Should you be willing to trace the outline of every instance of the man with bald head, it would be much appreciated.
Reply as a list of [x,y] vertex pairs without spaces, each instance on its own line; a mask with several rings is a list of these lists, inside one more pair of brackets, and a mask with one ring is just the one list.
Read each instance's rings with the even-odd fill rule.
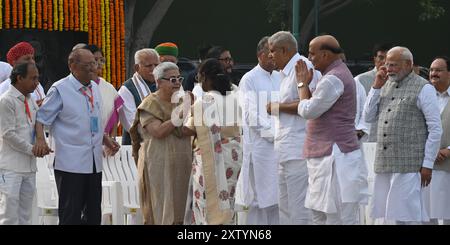
[[[307,59],[298,53],[297,41],[292,34],[288,32],[281,31],[272,35],[269,39],[269,58],[273,60],[276,70],[280,70],[281,81],[280,86],[279,103],[274,102],[267,104],[267,112],[276,117],[276,126],[274,146],[279,158],[278,162],[279,166],[279,221],[281,225],[311,224],[311,211],[305,208],[305,198],[308,185],[308,171],[304,157],[301,150],[305,136],[305,130],[306,120],[301,117],[297,114],[297,109],[299,101],[294,67],[298,60],[304,60],[311,69],[312,65]],[[314,72],[313,79],[316,83],[321,76],[319,72]]]
[[102,175],[102,142],[112,153],[116,153],[119,148],[118,144],[104,134],[101,117],[101,96],[97,84],[90,79],[97,70],[97,64],[93,55],[88,49],[74,49],[69,56],[68,63],[71,74],[52,85],[37,115],[36,132],[36,145],[45,149],[46,145],[43,129],[43,125],[49,126],[51,136],[55,145],[55,154],[54,169],[59,198],[58,204],[59,224],[64,225],[77,225],[82,224],[99,225],[101,220],[101,198],[102,189],[101,185]]
[[398,224],[419,224],[430,219],[424,207],[424,201],[422,197],[422,189],[430,183],[433,166],[439,151],[442,130],[440,114],[435,89],[424,79],[413,72],[413,56],[409,49],[402,47],[395,47],[388,51],[385,66],[380,67],[368,96],[365,106],[366,121],[370,123],[378,122],[377,143],[374,169],[375,175],[372,214],[373,218],[383,218],[394,221]]
[[307,67],[306,63],[301,60],[297,62],[296,69],[299,96],[301,101],[298,106],[298,114],[308,120],[306,137],[303,152],[307,160],[309,175],[309,186],[305,206],[313,210],[313,224],[342,224],[353,225],[358,223],[358,212],[359,202],[366,198],[363,191],[367,191],[366,172],[362,161],[362,156],[355,131],[356,97],[356,89],[355,82],[351,73],[341,58],[343,52],[337,40],[332,36],[318,36],[309,43],[309,58],[316,69],[322,72],[323,76],[319,81],[313,94],[308,88],[313,78],[313,69]]
[[124,82],[118,92],[124,101],[123,109],[119,111],[120,117],[122,118],[126,118],[122,126],[123,128],[122,145],[131,145],[131,139],[128,132],[134,121],[135,115],[137,108],[145,97],[151,93],[157,91],[156,83],[153,74],[154,69],[160,62],[160,58],[156,50],[147,48],[136,51],[134,58],[135,62],[134,68],[135,70],[133,77]]

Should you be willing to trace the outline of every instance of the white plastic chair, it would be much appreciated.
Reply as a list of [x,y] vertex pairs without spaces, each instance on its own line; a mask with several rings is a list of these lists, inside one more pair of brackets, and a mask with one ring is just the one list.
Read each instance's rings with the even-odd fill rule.
[[115,139],[115,141],[121,145],[122,145],[122,136],[116,136]]
[[37,158],[36,188],[36,207],[34,216],[37,217],[37,224],[57,224],[58,220],[58,194],[53,170],[50,167],[53,162],[54,156],[53,154],[41,158]]
[[123,195],[123,210],[124,214],[132,217],[127,217],[126,224],[142,224],[143,222],[140,204],[138,186],[138,178],[136,165],[132,156],[131,146],[122,146],[119,152],[114,157],[107,157],[103,159],[103,165],[104,181],[113,181],[120,182]]
[[117,225],[124,225],[123,196],[120,183],[116,181],[102,181],[102,225],[108,224]]
[[[35,207],[33,211],[33,224],[43,225],[47,224],[54,225],[58,224],[58,196],[53,167],[54,157],[53,153],[41,158],[37,158],[36,188]],[[112,218],[108,222],[114,225],[124,224],[123,213],[123,209],[122,192],[120,183],[116,181],[102,181],[102,216],[108,216]]]

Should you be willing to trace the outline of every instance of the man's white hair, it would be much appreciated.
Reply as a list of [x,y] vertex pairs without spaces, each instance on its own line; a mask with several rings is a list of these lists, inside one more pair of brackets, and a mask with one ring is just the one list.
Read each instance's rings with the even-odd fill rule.
[[87,44],[83,43],[80,43],[76,44],[74,47],[73,45],[72,51],[78,49],[83,48],[87,46]]
[[138,50],[135,54],[134,58],[135,64],[141,64],[142,61],[144,56],[156,56],[157,60],[159,60],[159,55],[155,49],[146,48],[144,49]]
[[164,77],[165,73],[170,70],[179,70],[179,67],[175,64],[171,62],[163,62],[156,66],[153,71],[153,75],[156,81]]
[[298,45],[297,41],[293,35],[289,32],[285,31],[279,31],[271,36],[268,41],[269,43],[275,46],[281,46],[286,47],[289,51],[293,51],[298,52]]
[[401,58],[404,60],[409,61],[411,61],[412,64],[414,64],[413,59],[413,55],[411,51],[408,48],[400,46],[396,46],[389,50],[388,53],[397,52],[401,54]]

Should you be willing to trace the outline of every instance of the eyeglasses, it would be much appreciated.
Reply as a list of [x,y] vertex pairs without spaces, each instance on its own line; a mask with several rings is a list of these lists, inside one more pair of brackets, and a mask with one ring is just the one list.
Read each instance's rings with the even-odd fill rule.
[[100,66],[101,66],[105,65],[106,61],[106,59],[104,58],[98,58],[100,59],[96,60],[97,65]]
[[80,64],[85,67],[97,67],[98,62],[94,61],[86,63],[80,62],[76,62],[79,64]]
[[179,76],[181,77],[177,77],[163,78],[165,77],[161,78],[161,79],[169,81],[172,83],[176,83],[178,80],[181,84],[183,82],[184,78],[184,77]]
[[229,63],[233,62],[233,58],[229,57],[225,57],[227,58],[220,58],[217,60],[222,61],[226,62],[224,63]]

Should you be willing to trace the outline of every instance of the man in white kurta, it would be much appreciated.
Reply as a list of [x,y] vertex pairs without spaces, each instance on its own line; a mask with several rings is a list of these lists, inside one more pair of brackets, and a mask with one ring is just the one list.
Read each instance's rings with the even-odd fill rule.
[[436,89],[438,104],[440,110],[442,122],[443,134],[441,140],[441,146],[434,166],[433,177],[429,187],[425,189],[425,198],[430,218],[430,224],[438,224],[438,220],[442,220],[444,225],[450,225],[450,142],[450,138],[449,134],[450,130],[450,105],[449,101],[450,95],[450,62],[448,57],[442,57],[444,56],[435,58],[430,67],[430,80]]
[[[279,103],[270,103],[267,107],[269,114],[276,115],[275,149],[278,154],[279,160],[279,204],[280,224],[284,225],[311,224],[311,211],[305,207],[305,198],[308,185],[308,171],[302,151],[305,135],[306,120],[297,114],[297,108],[299,103],[299,99],[295,74],[295,65],[297,61],[301,59],[308,63],[308,66],[312,68],[312,64],[304,57],[298,54],[297,43],[292,34],[288,32],[277,32],[269,38],[269,55],[273,60],[277,69],[280,70],[281,79]],[[313,81],[320,79],[320,73],[315,71]]]
[[435,90],[432,85],[415,74],[412,69],[413,63],[413,54],[405,47],[395,47],[387,53],[386,66],[379,69],[375,81],[367,99],[364,112],[366,116],[366,121],[370,123],[378,121],[378,139],[375,164],[375,176],[372,215],[373,218],[383,218],[394,221],[398,224],[419,224],[430,219],[425,209],[422,194],[422,187],[426,187],[430,182],[434,162],[438,153],[442,130],[439,110]]
[[309,174],[309,186],[305,206],[313,210],[313,224],[344,224],[351,225],[358,224],[358,215],[359,202],[366,202],[367,192],[367,172],[359,146],[355,129],[356,101],[356,84],[349,70],[339,57],[342,52],[336,39],[331,36],[319,36],[311,41],[309,48],[309,58],[316,69],[322,72],[323,76],[318,83],[315,91],[311,94],[308,87],[312,78],[312,70],[309,70],[304,62],[300,61],[296,67],[297,72],[298,92],[301,101],[298,107],[298,114],[308,119],[307,136],[304,147],[304,153],[307,158],[307,163]]
[[367,123],[364,117],[364,107],[367,96],[364,88],[360,81],[356,78],[355,77],[356,90],[357,102],[356,109],[355,126],[357,133],[358,139],[360,143],[365,142],[368,140],[368,139],[370,124]]
[[[34,48],[29,43],[25,42],[20,42],[14,46],[9,50],[7,55],[9,64],[12,66],[22,63],[29,62],[34,62]],[[31,96],[38,105],[40,106],[45,96],[44,90],[41,84],[39,82],[38,85],[33,93],[31,93]],[[11,81],[8,73],[7,79],[3,81],[0,85],[0,95],[4,94],[10,89],[11,85]]]
[[246,225],[274,225],[279,224],[278,195],[278,159],[274,148],[273,139],[275,131],[274,126],[274,120],[268,115],[265,107],[267,103],[273,100],[272,96],[278,95],[280,84],[280,77],[278,72],[274,71],[274,66],[273,61],[269,58],[268,37],[264,37],[259,43],[257,47],[258,65],[242,77],[239,87],[243,119],[243,161],[239,181],[242,186],[243,192],[243,205],[249,207]]
[[153,70],[160,62],[158,53],[153,49],[141,49],[135,53],[135,63],[134,68],[136,72],[134,73],[133,77],[124,82],[124,83],[119,90],[118,93],[122,98],[124,102],[123,109],[119,111],[120,117],[126,119],[122,124],[123,128],[122,145],[131,145],[131,139],[128,132],[134,121],[136,111],[143,99],[151,93],[157,91],[155,80],[153,76]]

